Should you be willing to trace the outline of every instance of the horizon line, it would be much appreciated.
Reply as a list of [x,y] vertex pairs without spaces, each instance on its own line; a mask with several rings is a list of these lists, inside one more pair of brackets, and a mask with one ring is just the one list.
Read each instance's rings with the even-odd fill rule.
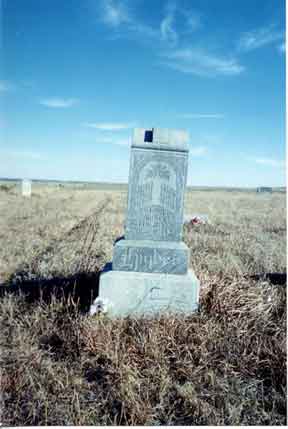
[[[23,177],[24,178],[15,177],[11,178],[7,177],[0,177],[0,181],[19,182],[23,180],[29,180],[32,182],[44,182],[61,183],[84,184],[96,184],[111,185],[128,186],[129,182],[119,182],[99,181],[95,180],[95,181],[84,180],[54,179],[31,178]],[[245,186],[221,185],[199,185],[187,184],[185,188],[194,188],[223,189],[256,189],[260,187],[268,187],[273,189],[283,188],[287,188],[286,184],[282,185],[273,186],[269,185]]]

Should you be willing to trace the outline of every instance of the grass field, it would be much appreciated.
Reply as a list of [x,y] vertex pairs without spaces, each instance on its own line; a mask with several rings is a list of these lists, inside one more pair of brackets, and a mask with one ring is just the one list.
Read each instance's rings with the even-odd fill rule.
[[[125,187],[117,188],[48,184],[35,184],[31,198],[22,197],[16,184],[10,183],[0,185],[0,281],[2,293],[0,302],[1,358],[2,425],[208,425],[286,425],[286,285],[277,280],[280,274],[286,273],[286,197],[285,193],[257,194],[251,191],[191,190],[186,193],[184,213],[203,213],[209,216],[210,224],[183,227],[183,239],[191,250],[191,265],[201,282],[200,311],[188,317],[163,317],[159,320],[129,319],[112,321],[102,316],[89,317],[85,312],[95,292],[101,268],[112,259],[113,241],[123,233],[127,194]],[[277,273],[273,276],[265,277],[265,273]],[[22,294],[11,293],[21,288]]]

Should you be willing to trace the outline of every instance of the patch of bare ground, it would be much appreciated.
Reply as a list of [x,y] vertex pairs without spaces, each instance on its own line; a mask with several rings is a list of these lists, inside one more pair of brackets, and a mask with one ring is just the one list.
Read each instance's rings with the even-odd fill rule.
[[[51,208],[48,223],[50,229],[54,223],[56,230],[42,239],[40,247],[23,246],[16,270],[7,277],[11,284],[21,286],[33,281],[42,287],[55,283],[57,292],[62,283],[81,286],[76,293],[58,294],[49,289],[49,300],[41,295],[28,300],[23,287],[17,295],[6,290],[0,300],[1,358],[1,423],[7,425],[286,425],[286,280],[284,276],[270,276],[266,273],[285,274],[285,208],[284,197],[275,195],[262,198],[248,194],[195,192],[187,195],[186,210],[193,206],[195,212],[208,212],[211,224],[184,230],[184,239],[191,249],[191,264],[201,282],[200,311],[188,317],[162,317],[158,319],[134,319],[110,320],[104,316],[90,317],[81,308],[81,292],[89,283],[88,273],[95,276],[107,261],[111,260],[114,239],[122,234],[125,209],[125,195],[118,193],[105,193],[95,202],[91,202],[92,190],[75,197],[74,192],[60,189],[58,203],[53,205],[48,194],[42,199],[39,191],[38,203]],[[52,206],[67,213],[70,196],[77,213],[65,223],[64,216],[58,225],[54,218]],[[37,210],[27,204],[30,234],[37,230]],[[12,268],[15,249],[10,239],[5,249]],[[83,212],[77,204],[77,197],[87,205]],[[16,203],[9,193],[7,207]],[[14,231],[17,249],[22,246]],[[21,235],[18,225],[14,223],[15,230]]]

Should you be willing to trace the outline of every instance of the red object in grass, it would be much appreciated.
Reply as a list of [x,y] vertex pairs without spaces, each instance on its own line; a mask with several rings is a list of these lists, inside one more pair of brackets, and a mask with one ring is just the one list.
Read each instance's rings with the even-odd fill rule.
[[199,224],[206,223],[199,217],[193,217],[191,222],[193,223],[191,224]]

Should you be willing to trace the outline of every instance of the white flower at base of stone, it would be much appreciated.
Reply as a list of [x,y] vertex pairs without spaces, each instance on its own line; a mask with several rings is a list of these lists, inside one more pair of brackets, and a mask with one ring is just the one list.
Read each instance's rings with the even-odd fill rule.
[[91,315],[103,313],[103,314],[107,313],[112,306],[113,304],[108,300],[104,298],[97,297],[94,301],[90,308],[89,313]]

